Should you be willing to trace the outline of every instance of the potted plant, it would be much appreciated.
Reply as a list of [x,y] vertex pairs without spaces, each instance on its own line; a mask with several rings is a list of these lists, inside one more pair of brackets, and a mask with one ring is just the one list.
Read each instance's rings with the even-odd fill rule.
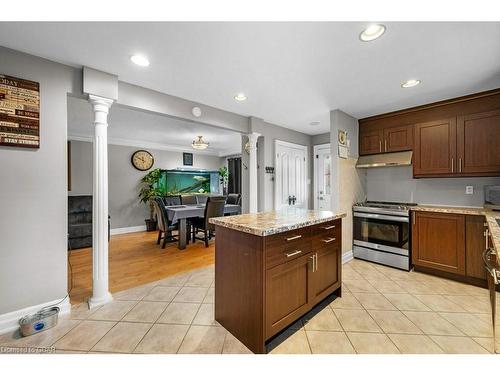
[[219,181],[223,188],[223,195],[227,195],[228,176],[228,168],[225,166],[224,166],[219,169]]
[[156,230],[156,221],[154,215],[154,211],[153,200],[154,198],[162,195],[162,191],[159,189],[158,184],[161,177],[161,168],[156,168],[148,173],[143,177],[141,178],[140,182],[139,201],[149,205],[150,213],[150,219],[145,219],[147,231],[152,231]]

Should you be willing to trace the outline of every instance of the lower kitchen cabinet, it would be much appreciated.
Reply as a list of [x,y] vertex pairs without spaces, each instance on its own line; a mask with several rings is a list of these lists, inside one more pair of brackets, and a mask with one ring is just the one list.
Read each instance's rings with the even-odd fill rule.
[[412,259],[414,265],[419,266],[426,267],[460,275],[465,275],[465,215],[424,212],[414,212],[414,219],[412,229]]
[[412,217],[412,263],[418,271],[438,271],[440,276],[448,276],[462,281],[480,284],[486,277],[481,255],[485,247],[485,218],[480,215],[468,215],[434,212],[414,211]]
[[217,225],[215,272],[215,319],[251,350],[255,353],[264,353],[266,348],[264,343],[303,316],[324,299],[334,292],[340,297],[341,285],[341,218],[268,236],[257,236]]
[[310,308],[312,301],[312,279],[311,275],[313,271],[312,260],[312,255],[305,255],[297,259],[274,267],[266,272],[266,336],[270,337],[277,333],[292,323],[306,313]]
[[466,276],[473,277],[486,280],[486,270],[482,258],[482,253],[486,247],[486,238],[485,236],[486,224],[484,216],[476,216],[468,215],[466,218]]
[[[314,257],[313,262],[313,271],[311,274],[311,296],[313,305],[317,304],[341,286],[341,250],[340,243],[336,242],[333,244],[326,243],[323,241],[336,240],[333,236],[329,238],[323,238],[319,241],[324,242],[316,248],[313,254]],[[315,246],[313,240],[313,248]]]

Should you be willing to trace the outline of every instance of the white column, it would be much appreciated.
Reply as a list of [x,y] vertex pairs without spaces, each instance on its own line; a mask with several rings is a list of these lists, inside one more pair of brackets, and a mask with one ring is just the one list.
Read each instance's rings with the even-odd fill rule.
[[249,167],[249,213],[256,213],[258,210],[258,182],[257,159],[257,141],[260,134],[258,133],[251,133],[247,135],[249,144]]
[[109,291],[108,272],[108,163],[107,140],[107,116],[113,100],[93,95],[89,95],[89,100],[92,105],[94,114],[93,164],[93,293],[88,302],[90,308],[102,305],[110,302],[113,298]]

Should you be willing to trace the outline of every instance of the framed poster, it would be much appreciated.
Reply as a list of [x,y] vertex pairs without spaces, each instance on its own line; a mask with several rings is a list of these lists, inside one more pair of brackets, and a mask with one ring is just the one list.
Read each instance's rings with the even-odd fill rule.
[[31,148],[40,148],[39,120],[40,104],[39,83],[22,79],[4,75],[0,75],[0,146],[9,146]]
[[183,165],[186,166],[193,166],[193,154],[191,153],[183,153]]

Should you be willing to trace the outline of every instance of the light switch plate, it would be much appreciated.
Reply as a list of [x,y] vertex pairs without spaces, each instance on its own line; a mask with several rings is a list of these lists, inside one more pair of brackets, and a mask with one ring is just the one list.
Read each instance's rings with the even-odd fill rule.
[[474,193],[473,188],[473,186],[466,186],[465,194],[472,195]]

